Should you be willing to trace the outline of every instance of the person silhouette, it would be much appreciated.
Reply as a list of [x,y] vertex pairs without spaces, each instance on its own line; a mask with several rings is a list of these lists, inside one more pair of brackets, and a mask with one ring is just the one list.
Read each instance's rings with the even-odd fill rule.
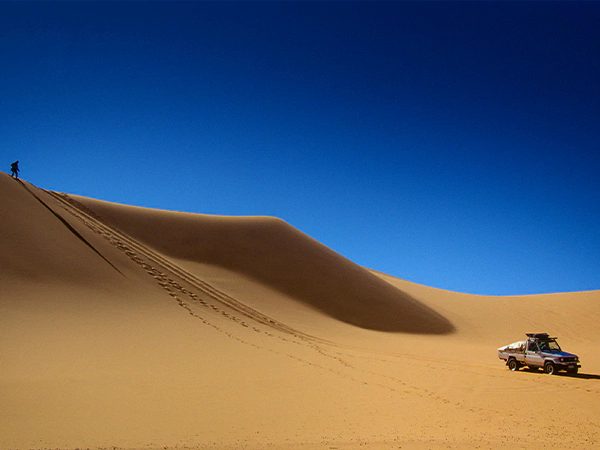
[[19,161],[17,160],[11,164],[11,176],[17,179],[18,179],[18,174],[20,170],[19,169],[18,165]]

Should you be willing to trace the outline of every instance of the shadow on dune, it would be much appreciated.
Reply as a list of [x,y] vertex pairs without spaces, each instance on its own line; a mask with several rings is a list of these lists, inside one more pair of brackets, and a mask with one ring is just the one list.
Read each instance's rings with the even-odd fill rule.
[[124,206],[77,197],[77,201],[92,209],[107,222],[168,256],[219,266],[250,277],[338,320],[366,329],[389,332],[400,332],[424,334],[446,334],[454,331],[454,326],[444,317],[412,297],[279,219],[268,217],[222,217],[160,211]]

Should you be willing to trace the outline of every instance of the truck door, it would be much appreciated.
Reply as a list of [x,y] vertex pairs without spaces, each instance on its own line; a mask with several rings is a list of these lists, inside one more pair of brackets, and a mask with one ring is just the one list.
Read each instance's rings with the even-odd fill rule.
[[528,340],[527,344],[527,348],[525,354],[525,363],[530,366],[539,367],[543,367],[544,363],[544,358],[540,355],[539,350],[537,343]]

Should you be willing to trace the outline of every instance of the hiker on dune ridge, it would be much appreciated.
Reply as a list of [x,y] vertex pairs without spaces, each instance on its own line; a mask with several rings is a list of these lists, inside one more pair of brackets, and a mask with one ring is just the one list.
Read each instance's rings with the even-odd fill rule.
[[18,165],[19,161],[17,160],[11,164],[11,176],[14,178],[18,179],[18,174],[20,170],[19,169]]

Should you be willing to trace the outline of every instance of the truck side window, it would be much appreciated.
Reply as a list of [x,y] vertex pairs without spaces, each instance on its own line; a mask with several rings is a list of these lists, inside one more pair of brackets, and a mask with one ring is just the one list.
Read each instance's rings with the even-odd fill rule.
[[528,350],[532,352],[538,352],[538,347],[536,343],[531,343],[529,344],[529,348]]

